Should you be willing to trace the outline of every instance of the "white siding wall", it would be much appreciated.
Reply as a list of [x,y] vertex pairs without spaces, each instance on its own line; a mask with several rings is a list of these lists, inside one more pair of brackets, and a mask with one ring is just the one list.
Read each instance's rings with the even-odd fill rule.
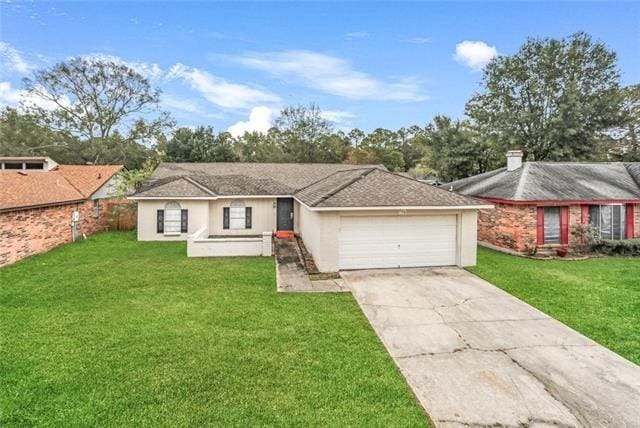
[[466,210],[461,213],[459,217],[459,248],[460,254],[459,265],[464,267],[476,265],[477,249],[477,210]]
[[[187,240],[187,234],[196,232],[201,226],[206,225],[209,221],[209,200],[200,201],[196,200],[139,200],[137,210],[137,226],[138,240],[143,241],[168,240]],[[166,203],[171,201],[178,202],[182,209],[188,209],[188,233],[172,236],[167,236],[157,232],[157,209],[164,209]]]
[[[275,198],[240,198],[236,199],[220,199],[209,202],[210,211],[209,218],[209,233],[212,235],[260,235],[264,232],[271,232],[275,230],[276,226],[276,217]],[[230,207],[235,200],[244,202],[245,207],[252,207],[252,229],[223,229],[223,207]]]
[[305,245],[313,257],[317,267],[322,272],[334,272],[338,270],[338,240],[339,216],[337,212],[322,212],[312,211],[304,205],[300,204],[299,213],[299,229]]
[[[300,203],[299,214],[299,223],[300,233],[319,270],[323,272],[333,272],[338,270],[339,262],[339,248],[340,216],[386,216],[398,214],[398,209],[384,210],[360,211],[325,212],[312,211]],[[409,216],[420,215],[457,215],[458,223],[457,245],[458,249],[457,265],[462,266],[471,266],[476,264],[477,228],[477,210],[408,210],[405,215]]]

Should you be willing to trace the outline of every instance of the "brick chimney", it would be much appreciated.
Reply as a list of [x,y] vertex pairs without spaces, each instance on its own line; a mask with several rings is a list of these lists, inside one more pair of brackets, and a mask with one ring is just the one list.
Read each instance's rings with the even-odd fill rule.
[[522,162],[523,152],[520,150],[511,150],[506,153],[507,161],[507,171],[513,171],[518,169],[522,167]]

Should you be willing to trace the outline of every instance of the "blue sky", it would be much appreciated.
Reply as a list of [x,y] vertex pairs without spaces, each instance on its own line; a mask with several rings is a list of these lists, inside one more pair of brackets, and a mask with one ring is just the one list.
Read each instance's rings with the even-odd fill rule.
[[35,70],[76,55],[107,56],[130,64],[163,90],[163,107],[171,112],[181,126],[212,125],[218,130],[264,129],[283,105],[317,103],[338,129],[357,127],[367,130],[427,124],[436,113],[462,118],[466,101],[479,87],[482,66],[493,54],[513,54],[528,37],[561,37],[584,30],[618,52],[623,84],[640,83],[640,3],[587,2],[537,3],[334,3],[223,3],[71,2],[27,3],[2,1],[0,7],[0,104],[14,105],[21,96],[21,78]]

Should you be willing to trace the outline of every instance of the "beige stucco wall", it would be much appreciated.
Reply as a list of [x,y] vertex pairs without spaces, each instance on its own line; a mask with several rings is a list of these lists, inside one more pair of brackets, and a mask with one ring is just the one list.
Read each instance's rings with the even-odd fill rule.
[[[210,211],[209,220],[209,231],[210,235],[258,235],[264,232],[271,232],[275,230],[276,226],[276,198],[239,198],[237,199],[220,199],[209,202]],[[242,201],[246,207],[252,207],[252,229],[223,229],[223,207],[230,207],[234,201]]]
[[[193,233],[199,229],[202,225],[206,225],[209,221],[209,200],[170,200],[139,200],[137,212],[137,226],[138,240],[143,241],[168,240],[186,240],[188,234]],[[176,235],[166,235],[157,233],[157,209],[164,209],[166,202],[174,201],[180,204],[182,209],[188,209],[188,233],[183,233]]]
[[[339,244],[340,222],[341,216],[386,216],[398,214],[398,210],[344,211],[340,212],[322,211],[313,211],[301,204],[299,211],[299,221],[300,233],[308,250],[313,256],[318,269],[322,272],[334,272],[338,270],[339,262]],[[458,266],[471,266],[476,264],[477,246],[477,210],[409,210],[402,215],[446,215],[453,214],[458,216]]]

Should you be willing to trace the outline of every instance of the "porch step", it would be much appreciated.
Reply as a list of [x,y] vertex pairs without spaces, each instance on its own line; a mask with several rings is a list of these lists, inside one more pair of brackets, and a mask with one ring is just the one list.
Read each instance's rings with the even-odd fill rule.
[[295,238],[295,235],[293,231],[277,231],[275,235],[277,238],[284,239],[291,239]]

